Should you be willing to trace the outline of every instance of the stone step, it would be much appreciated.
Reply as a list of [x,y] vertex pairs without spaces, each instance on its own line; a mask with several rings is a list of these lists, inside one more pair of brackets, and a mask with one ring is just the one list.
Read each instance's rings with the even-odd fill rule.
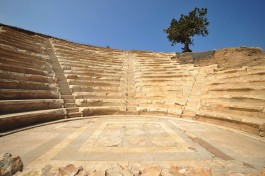
[[74,103],[66,103],[64,104],[66,108],[76,107],[78,106]]
[[60,85],[58,86],[64,87],[68,87],[69,89],[69,83],[68,85],[67,81],[58,81],[56,82]]
[[58,63],[57,65],[54,61],[53,65],[53,69],[63,70],[62,69],[61,67]]
[[67,84],[68,84],[67,79],[64,77],[58,77],[57,80],[58,83]]
[[59,90],[62,95],[71,95],[73,93],[69,90]]
[[75,108],[66,108],[67,113],[70,113],[79,112],[79,108],[77,107],[73,107]]
[[61,98],[64,99],[74,99],[74,97],[71,93],[71,95],[61,95]]
[[57,81],[58,87],[62,88],[66,88],[69,89],[69,83],[68,85],[67,81],[61,81],[63,82]]
[[63,85],[59,85],[59,87],[58,85],[59,89],[63,91],[66,90],[70,91],[69,86]]
[[53,66],[53,70],[59,74],[64,74],[64,72],[62,68],[60,67],[62,66]]
[[73,113],[68,113],[68,118],[70,118],[81,117],[82,115],[82,113],[80,112],[71,112]]
[[59,78],[65,78],[65,75],[57,72],[55,71],[56,76]]
[[69,89],[69,85],[67,84],[59,84],[58,82],[58,87],[62,89]]

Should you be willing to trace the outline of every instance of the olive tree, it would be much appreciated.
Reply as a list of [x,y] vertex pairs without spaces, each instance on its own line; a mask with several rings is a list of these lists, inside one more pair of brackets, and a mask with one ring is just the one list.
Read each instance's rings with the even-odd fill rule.
[[189,47],[189,45],[194,43],[193,42],[192,37],[196,35],[204,37],[208,35],[208,30],[207,28],[209,24],[207,17],[206,19],[207,12],[207,8],[196,8],[192,11],[188,13],[190,14],[186,15],[181,14],[179,20],[177,20],[173,18],[171,21],[170,26],[166,29],[164,29],[164,31],[167,35],[168,40],[173,44],[170,45],[174,46],[177,42],[178,43],[184,44],[184,48],[182,48],[183,52],[192,52]]

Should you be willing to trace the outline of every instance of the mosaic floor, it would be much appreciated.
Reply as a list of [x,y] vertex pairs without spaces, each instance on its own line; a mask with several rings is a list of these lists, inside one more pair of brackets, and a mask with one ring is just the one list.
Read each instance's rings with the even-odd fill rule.
[[226,173],[227,171],[244,172],[250,172],[262,170],[265,166],[265,142],[264,138],[231,129],[194,121],[177,118],[144,116],[100,116],[102,117],[85,118],[73,121],[52,124],[34,128],[5,136],[0,138],[0,154],[9,152],[14,156],[20,155],[27,169],[41,168],[48,164],[59,166],[70,164],[80,165],[86,169],[103,170],[116,164],[143,167],[154,165],[158,165],[165,170],[173,165],[195,167],[205,167],[213,169],[217,173]]

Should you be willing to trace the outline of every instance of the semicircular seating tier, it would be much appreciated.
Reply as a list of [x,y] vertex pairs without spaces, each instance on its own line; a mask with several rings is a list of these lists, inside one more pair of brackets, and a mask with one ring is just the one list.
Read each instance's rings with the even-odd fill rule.
[[181,64],[172,58],[175,53],[161,53],[138,51],[125,51],[79,44],[32,32],[4,25],[1,25],[0,30],[0,132],[4,132],[18,128],[44,122],[61,119],[91,116],[120,114],[124,115],[142,115],[169,116],[173,118],[187,118],[220,124],[258,134],[264,134],[265,122],[265,66],[259,65],[251,67],[243,67],[239,69],[218,70],[216,65],[197,67],[192,64]]

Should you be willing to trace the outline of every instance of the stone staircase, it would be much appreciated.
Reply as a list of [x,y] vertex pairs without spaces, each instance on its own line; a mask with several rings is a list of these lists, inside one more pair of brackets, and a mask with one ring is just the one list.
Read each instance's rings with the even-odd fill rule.
[[182,111],[181,117],[184,118],[196,119],[196,113],[200,104],[200,101],[204,87],[206,78],[208,73],[212,73],[215,71],[213,70],[217,68],[217,65],[210,65],[210,66],[199,68],[194,68],[194,73],[192,74],[194,78],[194,80],[191,87],[190,92],[187,93],[187,97],[186,102],[183,108],[183,113]]
[[[147,53],[136,54],[135,59],[135,75],[136,95],[136,99],[138,102],[137,110],[138,114],[164,115],[178,117],[181,115],[184,104],[186,97],[183,91],[191,86],[189,79],[191,77],[184,68],[184,71],[178,64],[171,60],[172,55],[168,54],[156,53],[149,53],[145,52]],[[183,89],[183,84],[187,84],[186,89]]]
[[50,56],[51,61],[53,70],[55,74],[57,80],[58,90],[60,93],[60,97],[63,101],[64,103],[63,105],[66,110],[67,114],[66,113],[66,118],[68,118],[81,117],[83,113],[79,112],[79,108],[76,106],[74,95],[73,97],[72,92],[70,89],[66,78],[63,70],[54,52],[53,46],[52,45],[48,39],[46,42],[46,43]]
[[126,92],[125,90],[126,98],[125,96],[126,102],[126,115],[136,115],[137,113],[137,108],[136,110],[137,105],[137,101],[135,97],[136,93],[135,88],[134,71],[134,60],[133,55],[128,52],[125,52],[124,56],[125,64],[127,68],[126,69]]
[[127,68],[123,67],[124,65],[122,55],[123,57],[123,51],[116,51],[86,46],[82,46],[69,42],[52,39],[51,42],[57,58],[63,70],[72,93],[75,97],[75,102],[84,116],[96,115],[119,114],[125,114],[126,110],[126,99],[125,101],[126,93],[126,72]]

